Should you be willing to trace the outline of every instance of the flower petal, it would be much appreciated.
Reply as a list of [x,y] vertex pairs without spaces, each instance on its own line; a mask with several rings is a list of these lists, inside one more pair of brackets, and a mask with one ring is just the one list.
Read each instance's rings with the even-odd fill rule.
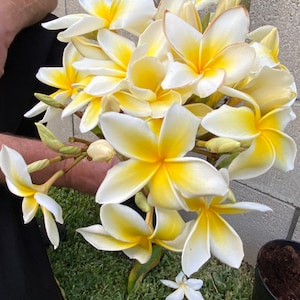
[[55,220],[60,223],[63,224],[62,209],[60,205],[53,199],[47,195],[42,193],[36,192],[38,193],[35,193],[34,197],[39,205],[43,207],[53,214],[55,216]]
[[201,289],[203,285],[203,281],[201,279],[197,279],[191,278],[186,281],[186,285],[193,289],[193,290],[197,290]]
[[274,163],[276,155],[275,150],[271,143],[263,136],[258,136],[252,143],[249,149],[241,153],[233,160],[228,169],[230,174],[230,179],[247,179],[256,177],[262,175],[270,169]]
[[106,54],[110,57],[112,61],[116,63],[122,68],[126,70],[130,60],[132,54],[135,48],[135,44],[129,39],[111,31],[106,29],[101,29],[98,33],[97,39],[100,46]]
[[148,126],[143,120],[126,115],[113,112],[108,112],[101,115],[100,122],[103,133],[109,143],[119,152],[123,155],[130,158],[134,158],[148,162],[154,162],[158,160],[157,149],[157,139]]
[[[208,59],[215,56],[216,54],[228,45],[245,41],[248,32],[249,26],[249,17],[246,8],[241,6],[233,8],[227,10],[216,18],[207,28],[203,35],[202,43],[201,56],[201,64],[206,65]],[[181,32],[181,29],[178,31]]]
[[157,208],[156,209],[156,224],[155,230],[152,236],[156,238],[154,239],[165,240],[173,240],[179,236],[182,232],[185,227],[185,223],[180,215],[177,211],[168,210]]
[[135,242],[139,240],[141,236],[150,236],[151,232],[144,219],[134,210],[127,206],[119,204],[106,204],[101,207],[100,212],[100,218],[104,227],[111,236],[118,240],[126,242]]
[[297,150],[297,146],[294,140],[290,137],[284,133],[276,130],[264,130],[264,135],[269,141],[271,143],[275,150],[276,155],[274,165],[274,167],[282,171],[286,172],[294,169],[294,164],[296,156]]
[[167,171],[169,175],[172,182],[179,191],[186,197],[190,197],[210,195],[224,195],[228,191],[228,187],[223,177],[212,165],[205,161],[199,158],[187,157],[179,159],[168,160],[166,164]]
[[195,290],[188,286],[186,286],[185,289],[185,294],[187,298],[187,299],[192,300],[204,300],[204,299],[200,292],[199,291],[195,291]]
[[60,239],[59,236],[59,234],[57,226],[54,220],[52,215],[46,208],[42,207],[43,216],[44,216],[45,227],[47,235],[51,243],[54,247],[55,250],[58,247]]
[[227,105],[220,106],[220,108],[209,113],[202,119],[201,125],[206,129],[215,135],[229,138],[239,140],[246,140],[253,139],[258,133],[255,122],[255,117],[253,112],[249,108],[245,107],[238,107],[240,108],[231,107]]
[[76,231],[80,233],[84,238],[87,241],[98,250],[111,251],[118,251],[123,250],[127,248],[132,247],[137,243],[135,242],[133,243],[120,241],[110,236],[108,232],[106,231],[102,225],[93,225],[86,227],[82,228],[78,228]]
[[165,300],[180,300],[184,299],[184,289],[183,287],[179,287],[178,289],[166,297]]
[[39,206],[34,197],[25,197],[22,202],[22,206],[23,218],[25,224],[29,223],[34,217],[37,211]]
[[[164,18],[164,30],[167,38],[175,50],[188,65],[196,71],[198,67],[199,51],[200,43],[202,38],[202,34],[189,24],[179,17],[171,13],[167,12]],[[182,34],[177,34],[180,32]]]
[[225,263],[232,267],[238,268],[240,265],[244,256],[243,245],[241,239],[231,226],[221,217],[217,214],[209,210],[210,239],[210,248],[213,255],[220,260]]
[[169,62],[168,69],[165,77],[161,84],[162,88],[165,89],[171,89],[184,87],[189,86],[195,82],[199,79],[201,75],[200,75],[192,68],[185,64],[178,62]]
[[194,147],[195,139],[199,124],[200,120],[189,111],[180,105],[175,103],[171,107],[168,111],[162,123],[161,132],[159,140],[159,152],[161,157],[168,158],[172,158],[184,155]]
[[199,76],[197,81],[195,81],[194,86],[195,94],[202,98],[205,98],[216,92],[219,87],[224,83],[224,81],[226,74],[225,70],[221,69],[213,69],[207,68],[203,73],[201,77]]
[[101,103],[101,98],[94,98],[88,105],[82,117],[79,128],[82,133],[86,133],[94,128],[99,124],[99,120],[102,108]]
[[[255,59],[255,52],[248,44],[244,43],[240,43],[238,44],[233,44],[227,47],[222,50],[208,63],[207,67],[222,69],[226,71],[226,77],[224,83],[226,85],[230,85],[237,82],[247,76],[253,66]],[[241,61],[243,62],[241,65]]]
[[8,187],[12,193],[22,197],[27,196],[31,196],[33,193],[33,186],[30,175],[27,170],[27,166],[22,156],[16,151],[4,145],[3,144],[0,154],[0,165],[3,173],[4,173]]
[[182,254],[182,268],[184,273],[188,276],[194,273],[211,257],[210,253],[209,228],[209,223],[205,214],[206,213],[201,213],[196,221],[192,221],[193,226],[189,236],[185,244]]
[[269,207],[263,204],[252,202],[235,202],[237,203],[219,204],[221,205],[216,204],[215,203],[213,207],[215,212],[219,214],[241,214],[251,212],[253,211],[264,212],[272,211],[273,210]]
[[144,264],[148,262],[151,257],[152,253],[152,245],[150,241],[145,239],[144,242],[146,243],[142,244],[140,243],[133,247],[125,249],[123,251],[129,258],[138,260],[140,262],[138,263]]
[[175,282],[170,280],[161,279],[163,280],[160,280],[162,283],[168,287],[175,289],[176,289],[180,286]]
[[96,194],[96,202],[101,204],[110,203],[120,203],[130,198],[146,185],[149,181],[157,169],[157,165],[149,163],[142,162],[131,159],[126,161],[119,163],[111,168],[108,172],[104,180],[100,186]]
[[169,176],[165,166],[163,165],[158,169],[153,177],[149,183],[150,194],[149,197],[149,203],[154,206],[161,208],[168,209],[187,209],[186,205],[182,198],[176,190]]

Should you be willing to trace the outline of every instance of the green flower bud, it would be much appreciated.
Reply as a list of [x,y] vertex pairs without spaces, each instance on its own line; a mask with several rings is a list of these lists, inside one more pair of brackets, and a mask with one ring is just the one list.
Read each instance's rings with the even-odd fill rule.
[[239,148],[240,146],[240,142],[237,141],[232,139],[219,137],[221,138],[213,138],[205,143],[205,147],[212,152],[217,153],[229,153]]
[[43,143],[49,148],[55,151],[59,151],[60,148],[64,147],[64,144],[55,137],[55,136],[47,127],[40,123],[35,123],[36,126],[38,130],[39,135]]
[[34,94],[37,99],[42,102],[50,106],[55,108],[59,108],[63,109],[64,107],[61,103],[49,96],[44,94],[38,93],[36,93]]
[[59,152],[63,154],[72,155],[80,154],[82,152],[81,148],[74,146],[63,146],[63,147],[59,149]]
[[148,203],[147,199],[143,193],[142,192],[138,192],[135,196],[135,202],[138,207],[144,212],[146,213],[150,211],[150,205]]
[[44,160],[40,160],[32,163],[27,166],[28,173],[30,173],[41,170],[47,167],[50,163],[49,159],[42,159]]

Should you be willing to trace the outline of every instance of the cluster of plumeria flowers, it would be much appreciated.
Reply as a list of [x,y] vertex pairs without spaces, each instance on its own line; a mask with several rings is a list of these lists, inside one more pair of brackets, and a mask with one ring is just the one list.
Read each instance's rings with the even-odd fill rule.
[[[151,257],[153,244],[181,253],[181,271],[174,283],[163,281],[166,285],[179,289],[167,299],[181,299],[185,296],[189,299],[202,299],[200,292],[190,291],[202,287],[202,282],[189,282],[186,278],[200,269],[213,256],[230,266],[238,268],[244,256],[242,240],[221,215],[257,211],[264,212],[272,210],[263,204],[237,201],[230,188],[231,180],[248,179],[262,175],[272,167],[285,171],[293,170],[297,144],[284,131],[288,123],[296,117],[291,107],[296,98],[296,89],[293,77],[278,59],[279,42],[277,28],[265,25],[249,33],[249,17],[247,9],[237,0],[163,0],[157,5],[151,0],[78,0],[86,13],[68,15],[46,23],[44,27],[51,30],[61,29],[58,39],[66,44],[61,67],[41,67],[36,77],[42,82],[58,89],[51,95],[36,95],[40,102],[27,113],[26,118],[45,112],[41,123],[37,124],[42,141],[64,157],[73,157],[76,162],[86,158],[98,161],[110,161],[116,154],[121,160],[109,170],[96,195],[96,202],[100,204],[100,224],[77,229],[84,238],[99,250],[120,251],[144,265]],[[30,173],[48,166],[52,161],[46,159],[27,166],[20,154],[4,145],[0,155],[0,164],[10,191],[23,198],[24,223],[30,222],[40,207],[45,217],[46,229],[50,240],[55,248],[60,243],[55,221],[63,223],[61,206],[47,195],[49,188],[66,170],[57,172],[42,186],[31,182]],[[93,132],[99,136],[95,142],[83,142],[83,147],[66,145],[58,140],[43,124],[58,114],[64,117],[74,114],[81,118],[79,129],[82,133]],[[145,213],[145,217],[122,203],[134,196],[138,207]],[[194,217],[187,221],[182,217],[182,211],[193,212]]]

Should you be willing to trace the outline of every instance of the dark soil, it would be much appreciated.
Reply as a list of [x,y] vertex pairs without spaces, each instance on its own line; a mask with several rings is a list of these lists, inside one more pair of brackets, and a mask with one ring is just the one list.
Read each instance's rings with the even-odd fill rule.
[[258,266],[262,276],[265,282],[269,289],[278,300],[300,300],[300,256],[291,245],[280,245],[273,243],[269,243],[266,248],[262,249],[258,258]]

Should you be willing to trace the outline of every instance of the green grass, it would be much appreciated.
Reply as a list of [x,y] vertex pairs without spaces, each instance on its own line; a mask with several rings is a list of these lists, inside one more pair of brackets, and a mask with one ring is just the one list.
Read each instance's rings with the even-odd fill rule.
[[[134,295],[127,296],[127,277],[134,263],[121,252],[108,252],[98,251],[84,240],[80,234],[76,233],[76,228],[99,223],[99,205],[95,203],[94,198],[69,189],[52,189],[51,194],[63,208],[65,224],[68,232],[66,241],[61,243],[57,250],[50,248],[48,252],[55,276],[64,290],[68,300],[154,300],[165,299],[173,290],[161,284],[159,280],[164,279],[174,280],[180,269],[180,258],[179,254],[166,251],[163,256],[160,264],[147,275]],[[204,282],[201,292],[205,299],[224,300],[247,300],[251,298],[253,275],[253,268],[244,263],[238,271],[220,263],[214,258],[192,277],[201,278]]]

